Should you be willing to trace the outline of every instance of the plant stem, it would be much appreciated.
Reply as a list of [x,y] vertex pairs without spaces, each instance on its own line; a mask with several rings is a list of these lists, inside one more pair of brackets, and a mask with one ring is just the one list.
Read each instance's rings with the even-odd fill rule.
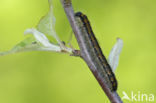
[[80,31],[78,26],[77,25],[74,14],[74,11],[72,5],[71,0],[61,0],[61,2],[65,11],[66,14],[71,26],[76,38],[79,45],[80,49],[81,56],[83,59],[87,64],[92,72],[96,79],[99,83],[105,93],[109,99],[111,103],[123,103],[118,94],[116,93],[118,92],[113,92],[111,91],[103,80],[104,79],[97,75],[99,74],[97,70],[96,71],[95,66],[93,62],[92,63],[88,57],[88,54],[86,53],[82,42],[81,31]]

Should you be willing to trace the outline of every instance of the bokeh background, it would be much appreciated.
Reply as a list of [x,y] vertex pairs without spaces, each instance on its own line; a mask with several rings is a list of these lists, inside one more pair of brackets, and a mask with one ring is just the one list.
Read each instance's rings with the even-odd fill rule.
[[[156,29],[156,0],[73,0],[73,4],[75,11],[81,11],[87,15],[90,21],[95,34],[106,57],[108,57],[110,50],[115,43],[118,36],[124,40],[124,46],[120,58],[119,66],[116,71],[116,75],[118,80],[118,92],[122,98],[124,90],[130,97],[132,91],[137,94],[138,92],[146,94],[156,94]],[[72,57],[68,55],[48,52],[27,52],[23,53],[19,53],[0,57],[0,103],[110,103],[100,87],[85,63],[80,58]],[[44,16],[48,11],[48,0],[0,0],[0,51],[6,51],[25,38],[23,34],[24,30],[28,28],[35,27],[42,16]],[[63,41],[67,41],[71,31],[70,27],[63,9],[59,0],[53,0],[54,6],[54,11],[56,19],[56,30],[58,34]],[[72,43],[75,48],[79,48],[74,37]],[[130,102],[125,100],[126,103],[132,103]]]

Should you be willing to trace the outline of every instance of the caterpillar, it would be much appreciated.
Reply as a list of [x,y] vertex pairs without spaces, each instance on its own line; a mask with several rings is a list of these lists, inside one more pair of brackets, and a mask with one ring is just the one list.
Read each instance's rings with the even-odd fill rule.
[[110,88],[111,91],[116,91],[117,89],[117,81],[115,75],[112,70],[105,57],[103,53],[95,36],[92,29],[89,21],[87,17],[87,16],[80,12],[76,12],[78,13],[75,13],[75,17],[80,30],[81,30],[82,34],[83,35],[81,35],[84,41],[84,44],[82,44],[86,47],[84,48],[79,48],[81,49],[79,50],[84,49],[82,50],[87,49],[86,51],[90,57],[95,66],[96,66],[97,70],[99,72],[98,76],[99,74],[103,79],[103,81],[107,84],[108,88]]

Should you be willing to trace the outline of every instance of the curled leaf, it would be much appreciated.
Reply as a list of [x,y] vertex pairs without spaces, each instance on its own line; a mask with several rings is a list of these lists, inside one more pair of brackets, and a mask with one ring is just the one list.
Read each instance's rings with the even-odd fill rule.
[[121,51],[123,47],[123,43],[122,39],[118,38],[117,37],[117,42],[113,47],[109,55],[108,61],[113,71],[115,71],[115,70],[117,67],[119,62],[119,58]]
[[64,46],[58,36],[55,31],[55,24],[56,20],[53,13],[53,9],[52,0],[48,0],[49,2],[49,11],[40,21],[37,26],[37,30],[45,34],[52,36],[54,39],[55,37],[55,39],[58,43],[60,46],[64,47]]
[[28,29],[23,33],[25,34],[29,34],[29,33],[34,35],[34,36],[38,42],[40,42],[43,46],[48,48],[52,48],[57,51],[60,51],[61,50],[60,47],[53,44],[49,42],[48,38],[42,33],[38,31],[35,29]]

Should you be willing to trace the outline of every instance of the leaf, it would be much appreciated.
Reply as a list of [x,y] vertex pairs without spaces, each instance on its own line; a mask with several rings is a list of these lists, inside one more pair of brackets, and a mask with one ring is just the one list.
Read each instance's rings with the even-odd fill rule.
[[117,38],[117,42],[113,47],[109,55],[108,61],[113,71],[115,71],[115,70],[117,67],[119,62],[119,58],[121,51],[123,47],[123,41],[119,38]]
[[62,45],[62,43],[57,35],[55,31],[55,24],[56,20],[53,14],[53,11],[52,0],[49,0],[49,11],[46,16],[45,16],[42,18],[37,26],[37,30],[43,33],[51,36],[56,39],[57,42],[61,45]]
[[[49,0],[49,9],[50,7],[48,14],[42,18],[37,26],[37,30],[35,29],[27,29],[25,32],[25,34],[33,34],[34,37],[31,37],[24,40],[18,44],[12,49],[9,51],[4,52],[0,52],[0,56],[9,54],[14,53],[28,51],[50,51],[64,53],[64,52],[68,53],[72,53],[72,48],[69,48],[64,45],[61,41],[57,35],[55,31],[55,20],[56,22],[54,15],[53,16],[53,11],[52,0]],[[48,38],[44,35],[46,34],[52,36],[57,42],[59,45],[54,44],[49,42]]]
[[28,29],[23,33],[25,34],[29,34],[29,33],[33,34],[36,40],[44,46],[42,47],[48,48],[52,50],[57,52],[61,52],[61,48],[60,47],[49,42],[48,38],[42,33],[38,31],[35,29]]
[[57,52],[61,52],[61,48],[60,47],[49,42],[49,41],[46,36],[35,29],[27,29],[25,32],[25,34],[31,33],[35,36],[33,37],[31,37],[27,38],[21,42],[19,43],[15,46],[9,51],[4,52],[0,52],[0,56],[6,55],[8,54],[20,52],[31,51],[50,51]]
[[15,46],[9,51],[4,52],[0,52],[0,56],[1,56],[13,53],[25,51],[29,51],[34,50],[34,49],[39,47],[40,46],[35,40],[33,37],[28,37],[30,38],[27,38],[21,42],[19,43]]

